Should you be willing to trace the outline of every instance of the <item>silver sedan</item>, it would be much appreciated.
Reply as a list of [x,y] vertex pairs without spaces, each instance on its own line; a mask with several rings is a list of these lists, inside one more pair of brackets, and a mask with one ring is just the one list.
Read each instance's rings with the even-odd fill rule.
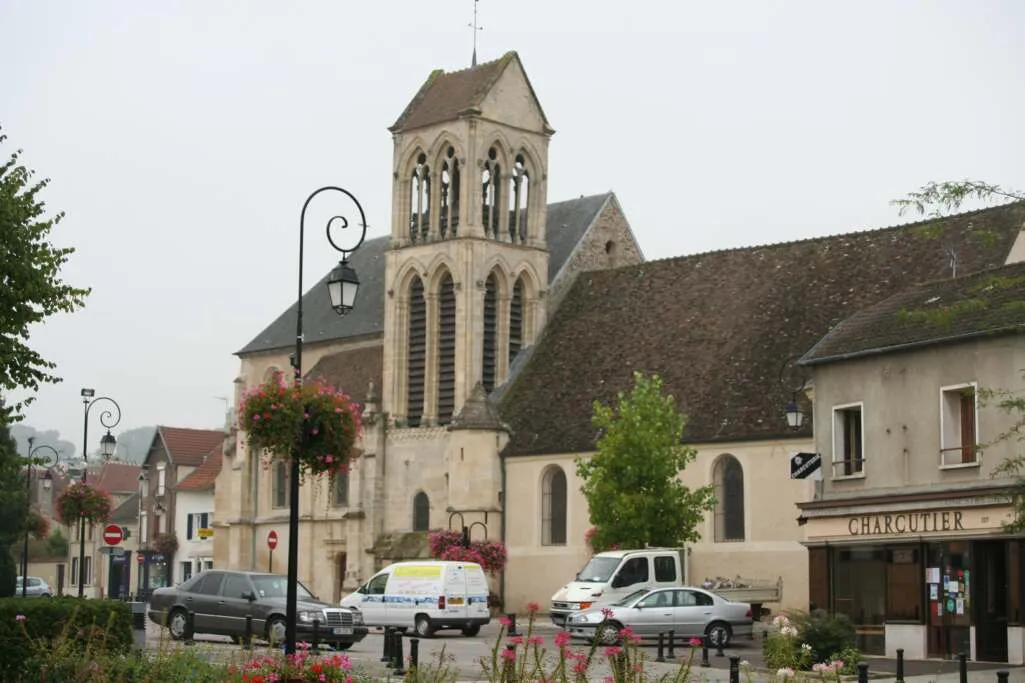
[[711,645],[727,646],[734,635],[751,635],[753,627],[752,609],[748,603],[732,602],[705,590],[692,587],[641,589],[610,605],[601,605],[572,613],[565,626],[573,637],[596,640],[605,644],[614,644],[620,640],[619,631],[627,626],[640,638],[657,638],[659,633],[673,632],[675,641],[697,637],[708,636]]

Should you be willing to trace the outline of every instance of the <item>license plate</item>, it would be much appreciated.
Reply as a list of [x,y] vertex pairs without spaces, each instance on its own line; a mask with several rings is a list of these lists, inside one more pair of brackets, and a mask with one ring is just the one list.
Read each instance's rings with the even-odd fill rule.
[[349,627],[336,627],[331,630],[334,635],[349,635],[353,634],[353,628]]

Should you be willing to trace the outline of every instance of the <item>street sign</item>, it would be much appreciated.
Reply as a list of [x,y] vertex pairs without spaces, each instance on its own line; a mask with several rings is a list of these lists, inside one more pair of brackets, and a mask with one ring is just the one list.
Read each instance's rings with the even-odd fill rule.
[[214,530],[211,528],[197,528],[197,534],[200,539],[204,539],[211,538],[214,534]]
[[137,563],[142,564],[145,562],[145,556],[141,554],[137,554],[136,559],[137,559]]
[[822,461],[821,454],[815,453],[792,453],[790,457],[790,471],[791,479],[805,479],[820,480],[822,477]]
[[104,527],[103,538],[105,543],[112,546],[120,544],[123,539],[123,533],[121,525],[109,524]]
[[277,547],[278,541],[278,536],[276,531],[272,530],[268,533],[267,540],[268,549],[273,550]]

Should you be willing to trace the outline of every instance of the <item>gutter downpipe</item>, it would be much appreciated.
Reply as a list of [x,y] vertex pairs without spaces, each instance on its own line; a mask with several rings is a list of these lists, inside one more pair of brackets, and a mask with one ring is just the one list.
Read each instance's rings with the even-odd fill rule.
[[251,499],[250,522],[251,535],[250,544],[251,548],[250,559],[250,571],[257,571],[256,560],[257,548],[256,523],[259,495],[259,475],[260,469],[258,460],[250,450],[249,465],[252,479],[251,490]]
[[[506,457],[503,449],[498,452],[501,464],[501,507],[500,516],[501,524],[500,541],[505,548],[506,546],[506,507],[507,493],[506,488],[507,480]],[[504,608],[506,595],[506,569],[504,568],[499,578],[499,592]],[[496,433],[496,446],[500,437]]]

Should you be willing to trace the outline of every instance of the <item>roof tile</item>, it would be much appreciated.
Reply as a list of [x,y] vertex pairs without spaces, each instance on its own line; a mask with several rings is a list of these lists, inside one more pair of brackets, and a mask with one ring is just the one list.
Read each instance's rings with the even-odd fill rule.
[[205,457],[204,461],[194,470],[175,486],[177,490],[198,491],[213,488],[216,479],[221,470],[223,459],[222,445],[218,443]]
[[139,476],[142,470],[139,465],[117,462],[105,462],[100,469],[96,481],[97,488],[112,493],[124,493],[136,491],[139,485]]
[[216,446],[220,447],[226,435],[223,430],[211,430],[157,426],[157,433],[163,440],[167,448],[170,460],[174,465],[197,466],[202,464],[206,455]]

